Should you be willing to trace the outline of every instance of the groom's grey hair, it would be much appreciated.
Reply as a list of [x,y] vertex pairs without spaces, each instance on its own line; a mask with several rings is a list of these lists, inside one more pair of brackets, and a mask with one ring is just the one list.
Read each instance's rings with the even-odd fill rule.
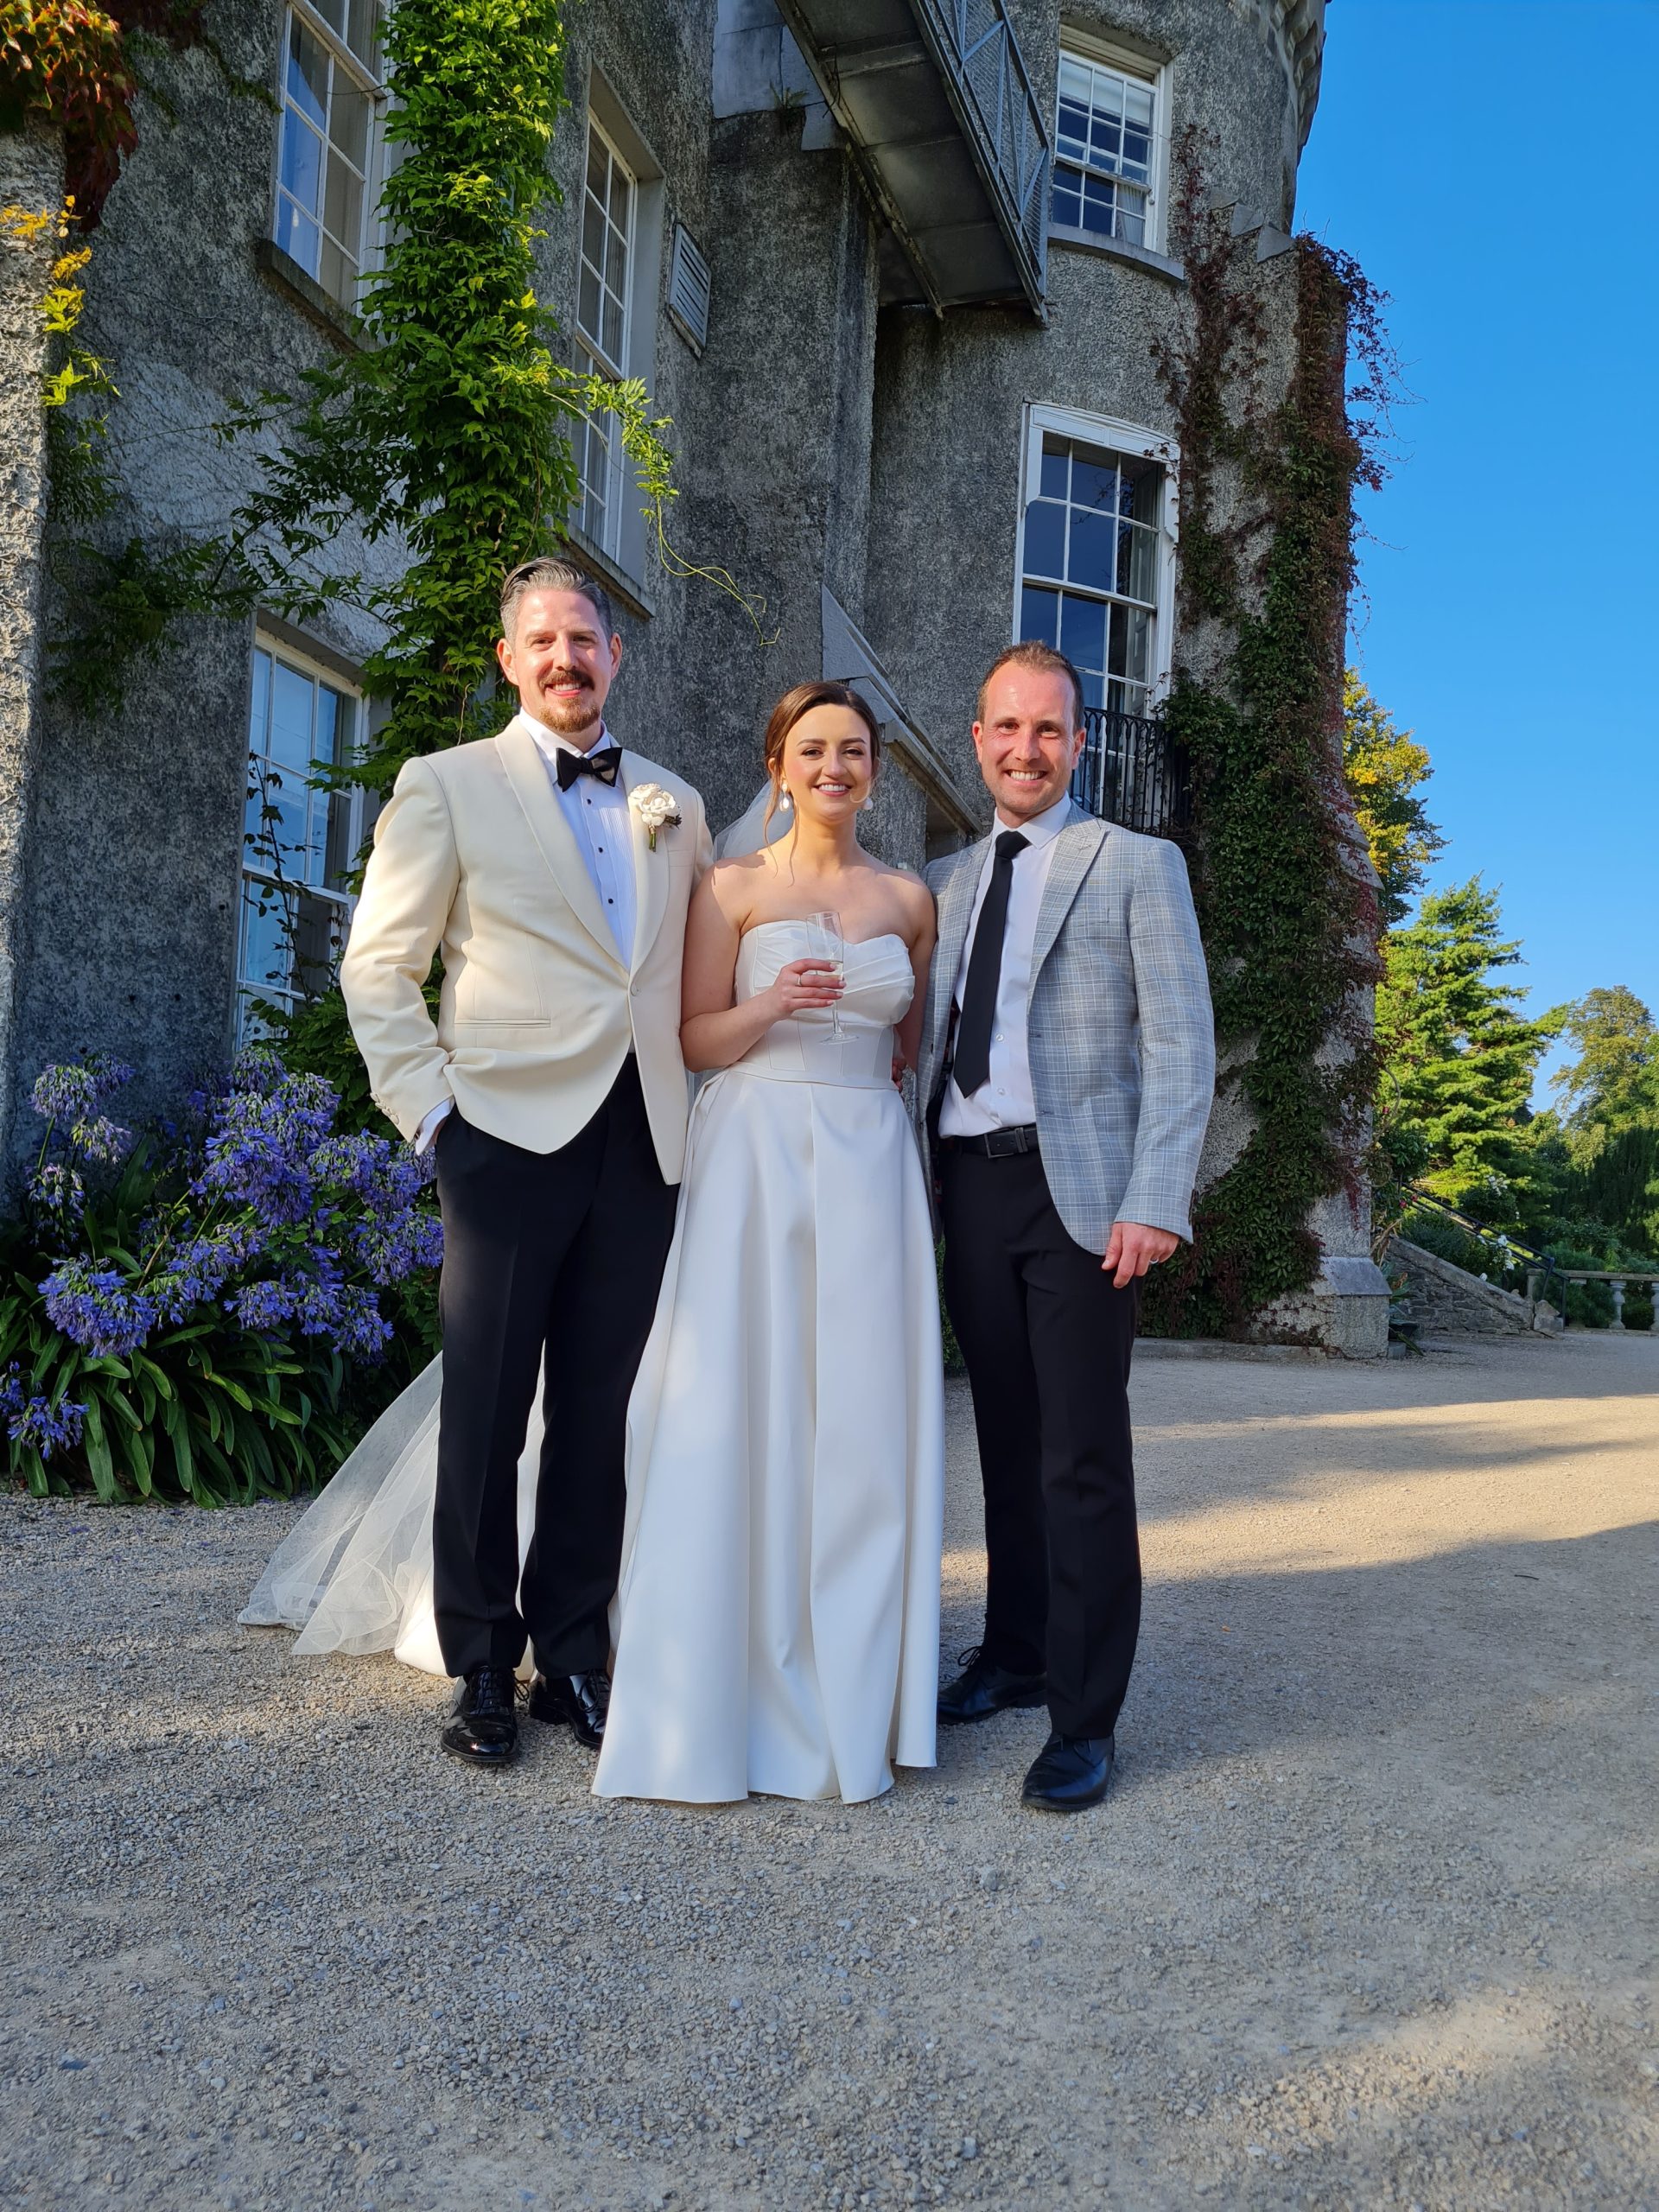
[[504,579],[500,599],[500,616],[503,635],[511,640],[521,601],[531,590],[547,590],[578,593],[588,599],[607,640],[619,632],[611,601],[603,587],[575,563],[559,556],[543,556],[518,564]]

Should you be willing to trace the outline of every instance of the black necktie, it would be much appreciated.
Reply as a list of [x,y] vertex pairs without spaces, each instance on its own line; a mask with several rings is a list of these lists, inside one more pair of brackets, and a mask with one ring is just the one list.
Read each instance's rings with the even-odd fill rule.
[[957,1028],[953,1074],[963,1097],[969,1097],[988,1080],[990,1052],[1014,864],[1016,855],[1027,849],[1030,841],[1021,833],[1005,830],[995,840],[994,865],[977,922]]
[[579,777],[591,776],[607,786],[615,786],[621,757],[620,749],[613,745],[584,753],[561,746],[555,755],[560,791],[568,791]]

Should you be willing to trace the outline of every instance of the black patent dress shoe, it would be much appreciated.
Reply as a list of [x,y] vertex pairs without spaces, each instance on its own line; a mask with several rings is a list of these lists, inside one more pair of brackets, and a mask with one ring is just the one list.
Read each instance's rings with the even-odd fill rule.
[[441,1735],[443,1748],[455,1756],[481,1766],[505,1766],[517,1756],[518,1733],[516,1705],[516,1677],[512,1669],[486,1663],[470,1670],[462,1681],[451,1719]]
[[1022,1791],[1022,1802],[1038,1808],[1063,1813],[1081,1810],[1098,1803],[1106,1796],[1115,1765],[1115,1738],[1110,1735],[1100,1738],[1065,1736],[1054,1732],[1027,1774]]
[[1032,1708],[1045,1703],[1046,1679],[1041,1675],[1018,1675],[986,1658],[982,1647],[970,1647],[958,1655],[958,1663],[964,1670],[939,1691],[937,1718],[943,1724],[954,1725],[983,1720],[1003,1710]]
[[611,1691],[611,1678],[603,1669],[571,1675],[550,1675],[537,1671],[530,1688],[529,1710],[532,1717],[547,1724],[569,1726],[578,1742],[595,1751],[602,1743]]

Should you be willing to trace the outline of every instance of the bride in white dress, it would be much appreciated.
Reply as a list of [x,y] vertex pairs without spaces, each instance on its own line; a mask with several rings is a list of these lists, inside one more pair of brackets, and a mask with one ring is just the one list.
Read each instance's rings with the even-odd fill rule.
[[[877,771],[878,730],[863,702],[846,686],[799,685],[773,710],[766,741],[772,801],[791,824],[775,843],[717,866],[697,891],[687,930],[683,1046],[690,1068],[713,1071],[695,1102],[674,1243],[629,1410],[626,1521],[615,1622],[614,1683],[594,1789],[600,1794],[712,1802],[762,1794],[867,1800],[890,1786],[893,1766],[933,1764],[943,1476],[941,1359],[932,1242],[919,1157],[894,1076],[914,1055],[935,921],[926,887],[862,852],[855,824]],[[442,1673],[431,1615],[430,1535],[438,1397],[435,1366],[393,1405],[273,1558],[242,1619],[299,1625],[298,1651],[393,1649],[410,1663]],[[529,1538],[540,1442],[533,1425],[519,1468],[521,1549]],[[839,918],[840,948],[807,919],[827,910]],[[840,982],[824,952],[842,951]]]

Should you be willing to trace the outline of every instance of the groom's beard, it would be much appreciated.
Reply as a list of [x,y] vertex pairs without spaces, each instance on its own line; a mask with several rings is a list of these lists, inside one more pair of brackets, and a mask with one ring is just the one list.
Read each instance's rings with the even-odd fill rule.
[[586,686],[579,698],[557,700],[539,690],[534,712],[537,719],[556,734],[571,739],[600,725],[603,708],[590,683],[576,671],[556,670],[550,672],[547,681],[550,685],[580,683]]

